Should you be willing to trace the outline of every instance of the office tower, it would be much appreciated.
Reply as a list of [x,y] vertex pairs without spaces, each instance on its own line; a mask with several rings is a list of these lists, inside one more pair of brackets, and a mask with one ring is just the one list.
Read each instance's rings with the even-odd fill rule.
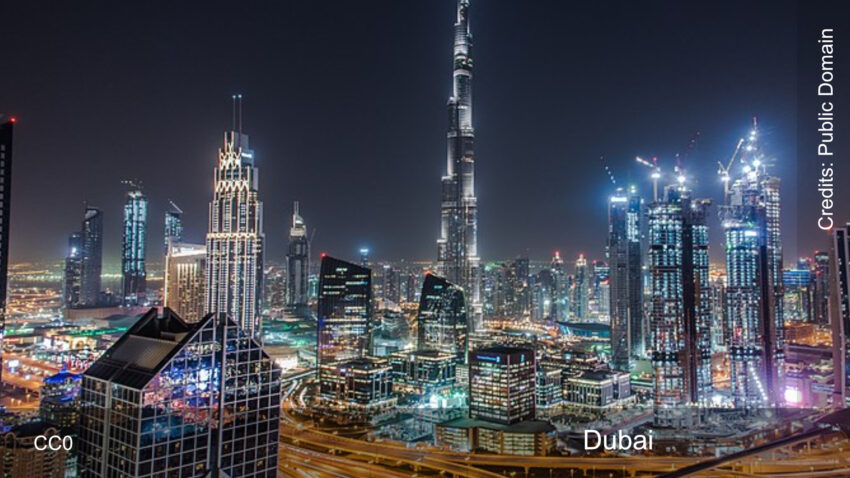
[[[2,339],[5,329],[7,290],[9,225],[12,159],[13,149],[13,134],[15,118],[11,118],[0,125],[0,350],[2,350]],[[0,357],[0,377],[2,374],[2,357]]]
[[587,261],[583,254],[580,254],[576,262],[574,280],[572,293],[573,301],[571,305],[573,312],[574,318],[581,321],[587,317],[588,304],[589,284]]
[[154,308],[140,319],[84,373],[81,396],[80,439],[75,444],[79,453],[79,471],[81,478],[179,476],[273,477],[277,472],[281,383],[280,371],[252,335],[224,314],[209,314],[197,323],[189,324],[166,307],[160,316]]
[[319,281],[317,347],[317,362],[319,366],[333,362],[363,357],[371,353],[371,332],[372,322],[371,271],[366,268],[324,255],[321,262]]
[[610,321],[610,266],[604,261],[594,260],[591,264],[591,285],[589,305],[590,313],[599,321]]
[[421,294],[417,318],[417,351],[436,350],[444,354],[449,354],[455,357],[457,363],[466,363],[468,343],[468,320],[464,292],[460,287],[442,278],[429,273],[425,278]]
[[146,266],[145,262],[146,250],[146,238],[148,201],[141,189],[141,185],[133,181],[125,182],[131,188],[127,193],[124,207],[123,224],[122,268],[123,280],[123,304],[128,305],[138,305],[143,303],[146,293]]
[[654,369],[655,421],[657,425],[679,427],[692,425],[693,416],[685,408],[694,405],[706,405],[709,401],[712,388],[711,363],[711,317],[708,268],[709,268],[707,218],[708,200],[692,199],[680,176],[680,184],[666,188],[663,199],[649,205],[649,247],[648,256],[651,287],[650,323],[652,365]]
[[534,419],[535,412],[536,361],[533,349],[516,347],[494,346],[471,351],[469,355],[469,414],[470,418],[508,425]]
[[79,401],[81,388],[82,375],[71,373],[65,370],[61,371],[51,376],[44,378],[40,392],[39,415],[40,419],[52,425],[56,426],[64,433],[76,435],[78,426],[80,407]]
[[287,289],[286,304],[291,306],[307,305],[309,301],[308,288],[310,245],[307,233],[307,227],[299,212],[299,203],[295,200],[293,208],[292,222],[290,228],[286,268],[287,274],[286,285]]
[[82,240],[82,248],[80,282],[80,305],[91,307],[99,305],[101,289],[102,256],[103,242],[103,212],[96,207],[86,206],[81,228]]
[[829,310],[833,333],[833,353],[834,361],[836,397],[834,405],[841,407],[849,406],[850,393],[847,388],[850,384],[850,373],[848,356],[850,337],[850,223],[844,227],[835,227],[832,231],[830,250],[831,289]]
[[360,256],[360,266],[363,267],[369,268],[371,267],[371,263],[369,257],[370,251],[369,249],[364,247],[359,250]]
[[178,243],[183,242],[183,229],[182,216],[183,212],[173,201],[169,201],[171,208],[165,212],[164,223],[164,236],[165,254],[168,255],[168,248],[170,243]]
[[784,289],[783,304],[784,321],[788,322],[807,323],[812,322],[812,303],[813,281],[810,267],[805,261],[801,261],[797,269],[784,269],[782,272],[782,280]]
[[756,121],[744,146],[740,161],[744,173],[727,188],[726,205],[720,209],[721,222],[723,226],[727,275],[726,302],[727,322],[730,332],[729,354],[732,396],[735,407],[750,408],[768,407],[782,402],[782,377],[784,373],[784,325],[782,311],[782,252],[779,227],[779,180],[766,175],[764,156],[759,146]]
[[81,274],[82,262],[82,236],[80,232],[75,232],[70,235],[68,242],[68,252],[65,260],[64,269],[63,292],[63,303],[66,308],[70,308],[77,307],[80,303]]
[[556,251],[550,263],[550,268],[552,281],[550,294],[551,298],[550,320],[553,322],[565,321],[569,321],[569,305],[570,307],[568,280],[563,261],[558,250]]
[[223,146],[218,150],[218,162],[214,177],[214,194],[209,210],[209,224],[206,242],[206,312],[226,313],[244,329],[255,337],[261,337],[261,315],[263,282],[264,243],[262,205],[258,197],[258,172],[253,151],[249,149],[249,137],[242,133],[241,116],[241,94],[234,97],[234,111],[239,110],[238,121],[230,133],[225,133]]
[[830,323],[829,303],[831,278],[830,269],[830,257],[829,252],[823,251],[816,251],[814,255],[814,259],[812,267],[813,279],[813,301],[812,308],[813,322],[819,325],[826,325]]
[[202,244],[191,244],[170,241],[168,248],[168,253],[166,257],[164,289],[164,305],[170,308],[188,323],[198,322],[204,314],[206,256],[206,247]]
[[643,326],[643,310],[641,229],[642,201],[633,185],[627,192],[620,187],[609,199],[608,216],[608,232],[607,253],[609,264],[610,289],[609,308],[611,324],[612,369],[628,371],[635,360],[645,357],[647,332]]
[[726,319],[726,309],[725,286],[726,279],[725,276],[721,276],[711,281],[710,286],[711,330],[711,346],[712,352],[726,352],[729,343],[730,333]]
[[438,260],[437,273],[452,283],[464,288],[472,312],[471,329],[475,328],[481,317],[482,312],[480,291],[481,275],[477,246],[477,201],[474,183],[474,134],[472,108],[472,37],[469,27],[469,0],[458,0],[456,22],[454,26],[454,64],[452,96],[448,100],[449,126],[447,136],[447,161],[446,174],[442,177],[441,220],[441,230],[438,242]]

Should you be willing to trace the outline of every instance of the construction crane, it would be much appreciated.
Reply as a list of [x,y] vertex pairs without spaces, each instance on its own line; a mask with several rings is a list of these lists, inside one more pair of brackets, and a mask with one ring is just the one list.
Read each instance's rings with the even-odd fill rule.
[[142,183],[140,180],[136,179],[129,179],[127,180],[123,180],[122,179],[121,184],[128,186],[133,189],[141,191],[142,189]]
[[171,206],[175,212],[176,212],[179,214],[183,214],[183,210],[178,206],[176,204],[174,201],[169,199],[168,201]]
[[745,140],[742,137],[738,142],[728,162],[724,165],[722,162],[718,161],[718,173],[724,185],[724,202],[728,201],[729,184],[731,177],[729,172],[734,163],[741,148]]
[[616,187],[616,181],[612,171],[607,164],[604,156],[600,156],[600,160],[607,175],[612,184]]
[[653,183],[653,200],[658,202],[658,181],[661,176],[661,170],[657,163],[657,157],[653,157],[651,162],[644,159],[639,156],[636,156],[636,161],[640,164],[647,167],[652,169],[651,176]]

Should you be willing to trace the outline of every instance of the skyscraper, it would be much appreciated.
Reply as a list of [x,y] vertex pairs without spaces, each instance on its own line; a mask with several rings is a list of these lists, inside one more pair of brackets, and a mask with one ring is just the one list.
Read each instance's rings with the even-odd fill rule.
[[84,373],[81,394],[80,438],[77,445],[80,478],[179,476],[271,477],[277,475],[281,383],[279,370],[257,341],[224,314],[210,314],[195,324],[188,324],[166,307],[160,317],[154,308],[140,319]]
[[463,289],[438,276],[429,273],[425,278],[421,294],[417,318],[418,328],[417,347],[418,351],[434,350],[454,356],[457,363],[465,363],[466,359],[468,343],[468,330],[467,313]]
[[730,377],[734,404],[738,407],[751,408],[771,406],[783,402],[782,379],[784,371],[784,320],[782,310],[782,251],[779,224],[779,180],[766,174],[764,155],[759,146],[756,120],[746,142],[740,160],[744,175],[736,179],[728,190],[726,204],[720,212],[724,235],[727,274],[726,309],[729,334]]
[[449,118],[446,174],[442,177],[441,232],[438,241],[438,274],[452,283],[460,285],[465,290],[472,309],[472,330],[480,319],[482,311],[480,291],[481,275],[477,245],[477,201],[474,184],[474,134],[472,108],[472,37],[469,27],[469,0],[458,0],[456,22],[454,26],[454,58],[453,91],[448,101],[448,114]]
[[204,315],[206,252],[204,244],[192,244],[170,241],[166,257],[164,291],[164,305],[172,309],[187,322],[191,323],[198,322]]
[[530,349],[504,346],[495,346],[471,351],[469,355],[469,418],[509,425],[528,420],[533,420],[535,415],[536,364],[534,351]]
[[830,253],[831,282],[830,305],[831,319],[833,334],[834,361],[836,396],[837,405],[842,407],[847,406],[850,393],[847,388],[850,384],[850,372],[848,356],[850,349],[850,223],[843,227],[835,227],[832,231]]
[[81,272],[82,262],[82,236],[80,232],[75,232],[70,235],[68,242],[68,251],[65,259],[63,289],[63,305],[67,308],[72,308],[78,306],[80,302]]
[[256,338],[261,334],[261,312],[263,284],[264,241],[262,211],[262,205],[258,197],[258,172],[253,151],[249,149],[249,137],[242,133],[241,114],[241,94],[234,98],[234,111],[239,110],[238,116],[234,113],[234,130],[224,135],[224,144],[218,152],[218,162],[214,177],[214,193],[209,212],[209,225],[206,243],[207,260],[206,265],[206,312],[225,313]]
[[322,258],[320,270],[317,318],[317,362],[319,366],[332,362],[363,357],[371,353],[372,304],[371,299],[371,271],[366,268],[327,256]]
[[575,272],[572,294],[573,298],[571,306],[575,318],[581,320],[587,317],[589,293],[589,282],[587,260],[581,253],[576,261]]
[[813,321],[819,325],[826,325],[830,323],[829,310],[831,276],[830,262],[831,262],[829,251],[816,251],[814,255],[812,274],[813,274],[813,299],[812,309]]
[[179,243],[183,241],[183,229],[182,216],[183,212],[174,202],[169,201],[171,208],[165,212],[164,223],[164,236],[165,254],[168,254],[169,243]]
[[569,305],[570,307],[568,280],[563,261],[558,250],[556,251],[550,263],[550,267],[552,280],[551,299],[551,314],[550,319],[552,322],[569,321]]
[[122,268],[123,280],[123,304],[128,305],[137,305],[143,303],[146,295],[146,265],[145,261],[146,251],[147,219],[148,201],[141,189],[141,185],[133,181],[126,182],[131,188],[127,193],[124,207],[123,224]]
[[619,188],[609,199],[608,218],[609,228],[607,252],[609,262],[610,294],[609,302],[610,306],[611,327],[612,367],[617,370],[628,371],[632,362],[645,356],[645,339],[647,331],[643,330],[643,311],[641,230],[642,202],[635,187],[630,187],[627,192]]
[[664,198],[651,204],[648,211],[649,229],[649,251],[648,255],[651,290],[650,318],[652,363],[654,369],[655,421],[658,426],[690,426],[695,417],[687,411],[688,406],[708,404],[712,390],[711,361],[711,313],[710,304],[707,212],[710,201],[693,199],[682,181],[681,175],[679,185],[666,188]]
[[[6,311],[8,263],[8,253],[11,180],[13,144],[13,134],[15,118],[11,118],[0,125],[0,349],[2,349],[2,339],[4,335]],[[0,358],[0,375],[2,375],[2,358]]]
[[287,289],[286,302],[289,306],[307,305],[309,300],[308,284],[310,248],[306,225],[299,213],[299,203],[295,200],[293,208],[292,222],[290,227],[286,269],[287,273],[286,285]]
[[100,302],[102,263],[103,223],[103,212],[96,207],[86,206],[81,228],[82,240],[82,247],[80,281],[80,305],[92,307],[97,306]]

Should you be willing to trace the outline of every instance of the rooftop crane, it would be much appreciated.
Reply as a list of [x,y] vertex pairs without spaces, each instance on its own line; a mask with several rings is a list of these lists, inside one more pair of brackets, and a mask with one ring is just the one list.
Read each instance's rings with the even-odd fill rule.
[[741,148],[745,140],[742,137],[738,142],[729,160],[726,165],[719,161],[718,162],[718,173],[724,185],[724,202],[728,201],[729,182],[731,178],[729,172],[734,163]]
[[661,170],[657,163],[657,157],[653,157],[651,162],[644,159],[639,156],[636,156],[636,160],[639,164],[643,165],[652,169],[651,177],[653,181],[653,201],[658,201],[658,181],[661,176]]

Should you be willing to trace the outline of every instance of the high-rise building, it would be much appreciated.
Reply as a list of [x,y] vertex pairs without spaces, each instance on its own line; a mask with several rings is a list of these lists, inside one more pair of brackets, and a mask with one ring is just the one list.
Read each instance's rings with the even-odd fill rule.
[[90,307],[99,305],[100,301],[101,285],[103,237],[103,212],[96,207],[86,206],[81,228],[82,240],[82,247],[80,281],[80,305]]
[[198,322],[204,314],[206,255],[206,247],[202,244],[193,244],[170,241],[168,248],[168,253],[166,257],[164,289],[164,305],[170,308],[188,323]]
[[449,118],[446,174],[442,177],[441,230],[438,242],[438,274],[452,283],[461,286],[466,293],[472,312],[472,328],[474,329],[482,314],[481,299],[481,275],[478,252],[477,229],[477,201],[474,182],[474,135],[472,105],[472,37],[469,27],[469,0],[458,0],[456,22],[454,28],[454,64],[452,96],[448,99],[448,114]]
[[848,388],[850,384],[850,373],[848,351],[850,351],[850,223],[844,227],[835,227],[832,231],[830,253],[831,261],[830,265],[831,275],[830,311],[833,334],[833,350],[835,377],[834,379],[837,405],[844,407],[850,405],[850,392]]
[[183,242],[183,228],[182,217],[183,211],[172,201],[170,201],[171,209],[166,210],[164,220],[164,236],[165,254],[168,255],[168,248],[170,243],[179,243]]
[[277,473],[281,384],[280,371],[252,335],[224,314],[209,314],[197,323],[188,324],[166,307],[160,316],[154,308],[139,320],[84,373],[81,394],[80,438],[77,445],[80,478],[180,476],[274,477]]
[[552,280],[550,296],[551,300],[550,319],[552,322],[569,321],[569,305],[570,307],[568,280],[563,261],[558,250],[554,255],[550,262],[550,267]]
[[418,328],[417,351],[434,350],[454,356],[457,363],[465,363],[466,359],[468,343],[468,319],[463,289],[447,280],[429,273],[425,278],[422,290],[417,318]]
[[576,261],[572,294],[573,298],[571,306],[573,311],[573,316],[579,320],[585,319],[587,316],[589,296],[589,282],[587,260],[581,253]]
[[727,277],[726,298],[726,309],[729,332],[730,377],[733,401],[736,407],[747,408],[766,407],[781,403],[783,399],[784,349],[784,321],[782,309],[782,251],[779,224],[779,179],[767,176],[764,154],[759,146],[756,121],[744,145],[740,161],[744,172],[727,190],[725,206],[719,211],[724,233]]
[[[6,312],[7,286],[9,226],[12,160],[13,148],[13,134],[15,118],[11,118],[0,125],[0,349],[2,349],[2,337],[4,336]],[[2,375],[2,358],[0,358],[0,375]]]
[[239,105],[239,121],[229,133],[225,133],[223,146],[218,152],[218,162],[214,177],[214,193],[209,212],[209,224],[206,242],[207,259],[206,264],[206,312],[226,313],[244,329],[257,338],[261,336],[261,315],[263,283],[264,243],[262,205],[258,197],[258,169],[255,164],[254,152],[250,149],[248,136],[242,133],[241,116],[241,94],[234,97],[234,110]]
[[70,308],[77,307],[80,303],[81,274],[82,260],[82,236],[80,232],[74,232],[69,237],[68,246],[68,250],[64,266],[63,295],[63,303],[66,308]]
[[812,314],[814,323],[821,325],[826,325],[830,323],[829,303],[831,278],[830,261],[830,254],[826,251],[816,251],[814,255],[812,274],[813,274],[813,293]]
[[533,420],[535,416],[535,389],[537,376],[534,350],[517,347],[494,346],[471,351],[469,355],[469,418],[509,425],[528,420]]
[[305,222],[299,213],[299,203],[295,200],[293,210],[292,221],[290,229],[287,255],[286,260],[287,279],[286,283],[287,291],[286,301],[289,306],[307,305],[309,301],[309,293],[308,288],[310,245]]
[[608,217],[609,229],[607,250],[610,284],[609,311],[611,319],[611,327],[612,367],[617,370],[628,371],[633,361],[645,357],[647,331],[643,327],[643,310],[641,229],[642,201],[635,187],[630,187],[627,192],[620,188],[609,199]]
[[371,271],[366,268],[324,255],[320,266],[319,289],[317,316],[317,362],[319,366],[338,361],[364,357],[371,353],[372,304],[371,299]]
[[691,199],[690,192],[682,183],[683,175],[679,185],[666,188],[664,198],[651,204],[648,211],[649,231],[649,249],[648,256],[651,287],[650,321],[651,335],[651,357],[654,370],[655,421],[657,425],[678,427],[692,425],[694,417],[687,407],[709,404],[712,387],[711,364],[711,312],[710,305],[707,209],[710,204],[708,200]]
[[123,225],[122,268],[123,282],[123,304],[128,305],[138,305],[143,304],[146,294],[146,245],[148,200],[142,191],[139,182],[126,182],[131,187],[126,196],[126,201],[124,206]]

